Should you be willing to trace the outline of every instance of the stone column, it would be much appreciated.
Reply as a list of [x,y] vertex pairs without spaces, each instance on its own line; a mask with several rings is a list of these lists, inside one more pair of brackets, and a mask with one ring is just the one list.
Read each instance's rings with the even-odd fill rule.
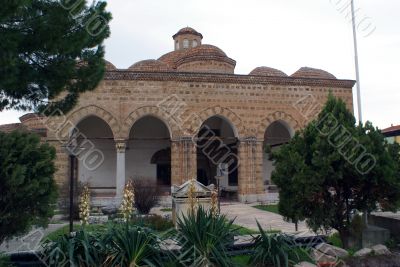
[[171,175],[172,173],[171,182],[172,185],[180,185],[184,183],[184,182],[193,178],[197,178],[197,151],[195,142],[191,136],[184,136],[172,141],[171,148]]
[[123,192],[125,184],[125,161],[126,141],[124,140],[116,140],[117,159],[116,160],[116,196],[117,200],[121,200],[123,196]]
[[263,146],[263,142],[258,140],[254,137],[249,137],[240,140],[238,148],[239,166],[238,188],[238,192],[239,202],[250,203],[263,200],[265,193],[263,180],[262,173],[262,167],[263,161],[262,156]]

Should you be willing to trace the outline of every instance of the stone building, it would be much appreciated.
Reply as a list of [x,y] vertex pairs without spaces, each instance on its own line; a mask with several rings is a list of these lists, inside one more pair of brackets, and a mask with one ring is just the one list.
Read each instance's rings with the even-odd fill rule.
[[[118,69],[108,61],[104,79],[95,90],[82,94],[76,107],[64,116],[48,117],[25,115],[21,122],[24,127],[44,132],[43,138],[57,149],[57,168],[56,179],[59,185],[68,183],[70,164],[67,150],[73,148],[77,164],[75,172],[78,181],[89,182],[91,188],[100,199],[117,199],[121,196],[125,182],[129,178],[153,181],[163,189],[165,195],[169,195],[171,185],[179,185],[194,177],[204,184],[216,183],[215,177],[218,165],[222,168],[220,187],[224,194],[235,196],[242,202],[266,201],[271,184],[270,178],[273,167],[264,148],[268,144],[274,149],[287,142],[294,133],[314,118],[324,103],[329,92],[343,99],[352,111],[352,88],[355,82],[351,80],[341,80],[326,71],[304,67],[290,76],[279,70],[268,67],[257,67],[247,75],[235,74],[236,61],[226,55],[224,51],[213,45],[203,44],[203,35],[191,28],[185,27],[172,36],[174,50],[158,58],[137,62],[127,69]],[[1,129],[9,130],[22,125],[6,126]]]

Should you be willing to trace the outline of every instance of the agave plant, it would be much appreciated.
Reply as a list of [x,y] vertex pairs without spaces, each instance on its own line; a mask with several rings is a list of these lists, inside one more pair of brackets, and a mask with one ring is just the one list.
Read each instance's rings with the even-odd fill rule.
[[74,236],[70,236],[69,234],[63,235],[59,237],[54,241],[48,240],[43,244],[44,249],[43,252],[43,259],[47,264],[47,266],[101,266],[105,259],[105,255],[103,253],[105,248],[101,240],[101,238],[98,232],[91,232],[83,229],[76,232]]
[[250,266],[263,266],[286,267],[291,266],[301,261],[306,260],[311,260],[308,255],[307,251],[297,246],[293,237],[289,235],[285,234],[277,233],[268,233],[263,229],[258,221],[257,222],[258,227],[260,234],[254,237],[254,253],[249,262]]
[[116,225],[112,225],[109,229],[103,241],[106,245],[106,249],[107,257],[103,266],[133,267],[142,266],[161,266],[160,250],[158,248],[158,240],[156,235],[149,229],[140,227],[126,223],[127,224]]
[[228,221],[225,215],[216,215],[210,212],[205,211],[200,205],[194,212],[189,212],[187,216],[183,215],[179,217],[177,223],[178,227],[176,234],[178,243],[181,247],[180,255],[176,261],[188,266],[215,266],[226,267],[235,265],[228,253],[228,248],[233,242],[233,237],[236,230],[233,226],[233,221]]

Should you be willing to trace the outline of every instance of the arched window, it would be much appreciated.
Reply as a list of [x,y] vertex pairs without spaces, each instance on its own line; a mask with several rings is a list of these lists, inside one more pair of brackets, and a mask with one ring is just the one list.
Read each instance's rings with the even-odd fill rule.
[[184,39],[183,42],[183,48],[189,48],[189,40],[188,39]]
[[193,40],[192,45],[192,47],[197,47],[198,43],[196,40]]

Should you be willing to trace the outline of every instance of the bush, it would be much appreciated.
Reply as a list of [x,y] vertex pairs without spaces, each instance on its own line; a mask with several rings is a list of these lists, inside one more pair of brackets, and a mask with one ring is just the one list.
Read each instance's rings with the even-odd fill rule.
[[250,266],[264,266],[287,267],[302,261],[312,261],[307,252],[299,247],[297,247],[293,238],[293,237],[283,234],[278,234],[276,233],[270,234],[263,230],[261,226],[257,220],[257,224],[260,232],[260,235],[254,238],[254,254],[251,258],[249,262]]
[[41,144],[38,135],[17,131],[10,133],[0,133],[0,242],[1,244],[4,239],[27,232],[33,225],[46,226],[53,215],[55,202],[57,197],[57,189],[53,176],[55,171],[54,160],[56,155],[55,149],[47,144]]
[[140,179],[142,180],[134,180],[133,182],[134,186],[135,198],[135,206],[137,210],[140,214],[148,214],[153,207],[157,205],[158,201],[158,190],[157,186],[154,182],[146,180]]
[[192,266],[213,266],[228,267],[234,265],[233,259],[228,255],[228,247],[233,244],[234,236],[236,230],[232,227],[233,221],[228,221],[224,215],[215,216],[209,212],[206,211],[200,206],[195,213],[190,213],[186,216],[178,217],[178,227],[176,235],[178,243],[182,248],[180,252],[180,256],[177,260],[177,262]]
[[163,217],[159,215],[148,215],[150,216],[140,217],[135,217],[132,219],[132,223],[136,225],[141,226],[147,227],[160,232],[168,230],[174,227],[172,220]]

